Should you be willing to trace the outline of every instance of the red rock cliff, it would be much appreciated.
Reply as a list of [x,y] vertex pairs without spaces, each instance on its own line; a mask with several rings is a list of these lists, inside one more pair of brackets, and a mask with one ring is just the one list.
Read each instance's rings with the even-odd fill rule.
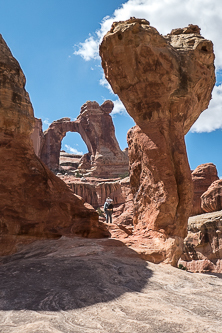
[[101,223],[98,222],[98,215],[90,205],[85,203],[81,198],[73,195],[64,182],[54,175],[40,160],[35,154],[30,138],[30,134],[34,126],[35,121],[32,106],[28,94],[25,89],[25,77],[18,63],[12,55],[8,47],[0,34],[0,144],[0,210],[1,214],[0,221],[0,255],[9,253],[15,251],[16,243],[27,241],[40,237],[44,238],[58,237],[64,234],[76,234],[80,236],[93,237],[102,237],[110,235]]
[[[111,30],[105,35],[100,46],[100,53],[105,76],[111,85],[115,93],[119,95],[128,112],[136,122],[137,126],[128,132],[131,186],[134,197],[134,222],[138,234],[153,240],[153,255],[151,249],[149,259],[155,261],[155,255],[158,261],[167,261],[175,265],[181,253],[183,240],[187,233],[187,222],[192,206],[192,182],[190,169],[187,158],[184,136],[198,117],[202,111],[206,109],[211,98],[211,92],[215,83],[213,46],[211,41],[205,39],[201,36],[199,27],[194,25],[181,29],[176,29],[166,36],[160,35],[156,29],[150,26],[148,21],[132,18],[126,21],[113,23]],[[165,244],[170,238],[172,242],[167,251]]]

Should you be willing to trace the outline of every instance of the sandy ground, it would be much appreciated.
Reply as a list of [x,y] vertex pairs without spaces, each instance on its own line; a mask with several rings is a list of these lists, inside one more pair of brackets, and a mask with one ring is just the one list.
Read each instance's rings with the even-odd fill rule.
[[38,241],[24,247],[15,255],[0,258],[0,333],[61,333],[107,333],[164,333],[181,332],[185,333],[222,332],[222,275],[195,274],[180,270],[167,265],[156,265],[140,259],[136,253],[118,241],[110,239],[94,240],[62,237],[58,240],[50,240]]

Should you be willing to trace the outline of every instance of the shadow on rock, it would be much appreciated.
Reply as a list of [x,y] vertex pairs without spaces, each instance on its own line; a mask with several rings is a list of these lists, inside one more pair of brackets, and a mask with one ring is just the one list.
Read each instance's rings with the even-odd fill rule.
[[7,257],[3,257],[0,261],[0,279],[1,283],[0,292],[0,310],[18,310],[51,311],[70,310],[85,307],[102,302],[107,302],[117,298],[127,292],[139,292],[144,288],[152,274],[151,270],[147,269],[147,264],[144,260],[140,259],[134,251],[128,248],[122,243],[118,241],[109,239],[93,240],[78,238],[69,238],[63,237],[59,240],[39,241],[25,247],[18,253]]

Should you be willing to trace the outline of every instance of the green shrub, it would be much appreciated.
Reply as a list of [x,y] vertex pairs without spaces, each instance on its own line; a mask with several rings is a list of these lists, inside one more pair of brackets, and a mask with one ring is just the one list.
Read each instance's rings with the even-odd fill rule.
[[119,178],[123,179],[129,176],[129,172],[127,172],[119,176]]
[[186,267],[181,264],[180,265],[179,263],[178,268],[183,270],[187,270],[187,267]]
[[78,170],[75,174],[76,177],[81,178],[83,177],[82,173],[81,175],[79,171]]
[[104,217],[106,216],[104,214],[100,207],[98,208],[96,209],[98,210],[96,210],[99,216]]

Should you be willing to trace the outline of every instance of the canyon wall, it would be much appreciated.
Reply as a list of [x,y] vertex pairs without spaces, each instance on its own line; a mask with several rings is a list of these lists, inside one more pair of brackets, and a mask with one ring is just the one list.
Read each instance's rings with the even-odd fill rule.
[[211,41],[205,39],[201,36],[199,26],[191,25],[185,28],[172,30],[167,36],[163,36],[145,20],[132,18],[126,21],[114,22],[110,30],[104,37],[100,47],[100,54],[105,75],[113,90],[118,95],[128,112],[138,125],[129,131],[128,136],[131,186],[134,197],[134,236],[138,235],[138,242],[147,244],[147,250],[141,245],[147,259],[155,262],[166,261],[175,266],[182,252],[183,240],[187,233],[187,222],[192,206],[192,199],[193,187],[190,168],[187,157],[184,136],[199,116],[202,111],[206,109],[211,98],[211,92],[215,82],[213,45]]
[[0,209],[1,213],[0,222],[0,255],[5,255],[16,251],[17,244],[31,241],[38,238],[56,238],[66,234],[83,236],[88,237],[108,237],[109,233],[103,224],[98,222],[98,216],[93,207],[83,201],[83,199],[73,194],[63,181],[62,181],[51,172],[36,155],[30,137],[32,131],[35,125],[35,120],[32,106],[28,94],[25,89],[25,77],[18,62],[12,55],[1,35],[0,36],[0,138]]
[[58,175],[69,187],[74,193],[82,197],[85,201],[89,203],[96,209],[100,209],[100,217],[101,221],[105,222],[105,215],[103,209],[103,207],[107,197],[110,197],[113,201],[114,208],[113,217],[113,223],[119,225],[132,225],[133,217],[133,208],[132,195],[130,185],[129,177],[122,179],[112,179],[106,180],[95,178],[88,177],[86,178],[77,178],[73,176],[67,175]]

